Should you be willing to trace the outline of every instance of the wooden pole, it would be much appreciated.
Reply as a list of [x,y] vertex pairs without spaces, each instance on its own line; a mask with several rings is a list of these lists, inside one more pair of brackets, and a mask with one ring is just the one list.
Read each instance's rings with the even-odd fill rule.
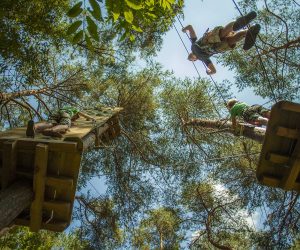
[[30,206],[33,199],[33,193],[32,186],[30,182],[22,181],[16,181],[5,189],[0,191],[0,230],[10,225],[19,214],[25,209]]
[[201,119],[192,119],[184,123],[185,126],[199,126],[205,128],[218,129],[222,129],[222,131],[227,130],[225,131],[236,135],[244,136],[246,137],[254,140],[262,144],[265,136],[265,129],[260,127],[257,127],[245,124],[237,124],[238,131],[241,133],[237,134],[232,128],[232,123],[228,121],[215,120]]

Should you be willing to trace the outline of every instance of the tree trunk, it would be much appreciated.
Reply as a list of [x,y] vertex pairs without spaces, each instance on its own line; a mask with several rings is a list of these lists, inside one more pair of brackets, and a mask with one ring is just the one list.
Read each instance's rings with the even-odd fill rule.
[[1,93],[0,91],[0,104],[2,104],[4,102],[18,98],[26,96],[36,95],[42,93],[43,93],[49,90],[48,88],[42,88],[40,89],[30,90],[26,90],[18,92],[8,93]]
[[10,225],[17,216],[32,203],[33,195],[32,186],[30,182],[17,181],[5,189],[0,191],[0,230]]
[[[214,120],[198,119],[192,119],[184,123],[184,125],[189,126],[198,126],[206,128],[218,129],[222,129],[222,131],[224,131],[237,135],[233,129],[232,128],[232,123],[227,121]],[[239,130],[238,135],[244,136],[248,138],[256,141],[260,143],[262,143],[264,139],[265,133],[265,129],[260,127],[255,127],[251,125],[243,124],[237,124],[238,132]]]
[[163,250],[164,249],[163,240],[163,235],[164,234],[160,233],[160,250]]

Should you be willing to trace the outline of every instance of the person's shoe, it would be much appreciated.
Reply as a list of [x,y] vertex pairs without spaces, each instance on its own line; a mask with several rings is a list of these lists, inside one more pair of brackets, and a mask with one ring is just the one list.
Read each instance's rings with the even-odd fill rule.
[[29,120],[27,124],[26,135],[28,137],[33,137],[34,139],[35,133],[34,126],[34,122],[33,120]]
[[45,130],[41,132],[43,133],[42,134],[46,136],[48,136],[61,138],[64,136],[60,133],[52,130]]
[[245,50],[249,50],[255,43],[257,36],[258,35],[261,28],[262,27],[258,24],[253,25],[255,26],[251,26],[249,30],[247,31],[243,48]]
[[233,31],[236,31],[241,29],[249,24],[252,20],[256,18],[257,14],[255,11],[251,11],[251,12],[244,16],[237,19],[233,25]]

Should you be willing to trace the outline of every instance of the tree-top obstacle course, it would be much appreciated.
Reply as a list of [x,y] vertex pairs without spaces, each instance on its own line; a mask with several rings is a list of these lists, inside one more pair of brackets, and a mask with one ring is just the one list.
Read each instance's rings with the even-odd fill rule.
[[[300,144],[297,142],[300,137],[299,129],[300,123],[300,104],[284,101],[277,102],[277,98],[274,93],[270,80],[266,77],[271,90],[272,90],[273,98],[276,104],[273,106],[271,116],[265,136],[264,135],[264,129],[258,128],[249,124],[238,123],[237,126],[240,131],[240,135],[245,135],[260,142],[264,141],[257,172],[257,178],[260,183],[272,187],[278,187],[287,190],[293,190],[300,191],[300,177],[299,179],[300,164],[298,159],[300,154]],[[208,69],[207,73],[224,103],[226,103],[224,98],[217,84],[211,75],[215,69],[211,69],[202,61],[203,66]],[[199,119],[193,119],[188,122],[183,121],[183,125],[201,124],[202,127],[212,127],[212,123]],[[189,30],[190,36],[187,34],[189,40],[196,36],[192,27],[184,27],[177,15],[176,17],[182,28],[183,33]],[[266,70],[255,42],[255,38],[252,37],[254,48],[255,46],[264,74]],[[246,23],[245,15],[241,11],[235,0],[231,0],[241,15],[241,19]],[[227,123],[227,128],[231,126],[227,122],[218,122],[213,125],[219,128],[223,127]],[[189,52],[175,25],[173,25],[184,47],[189,55]],[[200,79],[199,71],[194,63],[195,60],[191,60]],[[213,103],[216,112],[220,118],[220,114]],[[245,25],[249,28],[249,24]]]
[[45,229],[53,231],[62,231],[68,227],[71,221],[72,211],[80,166],[82,153],[92,147],[101,147],[108,141],[113,139],[119,135],[120,129],[118,119],[118,113],[123,109],[119,108],[102,108],[98,110],[86,110],[96,120],[90,121],[81,117],[77,120],[67,133],[60,139],[56,139],[38,134],[33,138],[26,138],[26,128],[23,127],[11,129],[0,133],[0,165],[1,175],[0,208],[1,212],[0,227],[1,229],[12,224],[21,225],[30,227],[30,231],[37,231],[41,229]]
[[257,170],[257,178],[261,184],[273,187],[279,187],[285,190],[293,190],[300,191],[300,180],[299,176],[300,166],[300,104],[298,104],[286,101],[280,101],[273,106],[271,112],[271,118],[268,124],[259,163]]

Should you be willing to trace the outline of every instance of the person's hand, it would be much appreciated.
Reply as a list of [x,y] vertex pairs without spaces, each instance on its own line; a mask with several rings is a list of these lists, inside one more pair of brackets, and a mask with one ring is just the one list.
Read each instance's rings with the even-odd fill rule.
[[211,70],[209,69],[207,69],[206,72],[207,75],[212,75],[213,74]]
[[212,75],[216,73],[216,72],[213,71],[209,69],[206,70],[207,75]]
[[182,32],[186,33],[187,31],[191,26],[192,25],[187,25],[186,27],[182,28]]

